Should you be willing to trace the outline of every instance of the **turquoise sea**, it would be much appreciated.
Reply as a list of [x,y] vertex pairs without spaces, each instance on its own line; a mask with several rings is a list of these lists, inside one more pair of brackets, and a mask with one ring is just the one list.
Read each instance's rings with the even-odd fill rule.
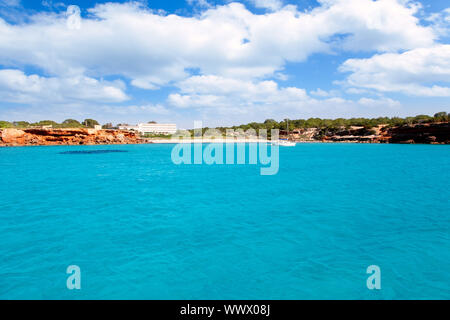
[[[0,299],[450,299],[450,146],[411,145],[323,144],[302,144],[292,148],[280,148],[280,170],[276,176],[260,176],[260,165],[174,165],[171,160],[172,145],[150,145],[0,148]],[[81,290],[67,290],[66,267],[77,264],[81,270]],[[381,269],[381,290],[368,290],[366,268],[377,264]],[[65,151],[121,150],[127,152],[71,154]]]

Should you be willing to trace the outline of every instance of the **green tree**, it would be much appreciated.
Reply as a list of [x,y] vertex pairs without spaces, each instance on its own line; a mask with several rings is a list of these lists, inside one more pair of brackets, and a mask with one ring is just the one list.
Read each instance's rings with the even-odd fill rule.
[[444,122],[449,120],[448,116],[446,112],[439,112],[434,115],[434,118],[437,123],[438,122]]
[[424,123],[431,122],[433,118],[427,115],[416,115],[418,116],[414,117],[414,123]]
[[107,123],[103,125],[102,128],[105,129],[109,129],[113,128],[113,124],[111,123]]
[[98,121],[97,121],[93,119],[85,119],[82,123],[83,125],[87,127],[92,128],[96,125],[99,125]]
[[15,127],[20,128],[27,128],[30,124],[29,122],[23,121],[14,121],[13,124]]
[[51,120],[43,120],[41,121],[40,121],[36,123],[31,124],[31,125],[36,126],[51,126],[56,127],[60,125],[56,122]]
[[13,126],[13,124],[7,121],[0,121],[0,128],[12,128]]
[[82,126],[80,122],[76,120],[72,119],[67,119],[62,122],[62,126],[68,128],[72,127],[73,128],[81,127]]

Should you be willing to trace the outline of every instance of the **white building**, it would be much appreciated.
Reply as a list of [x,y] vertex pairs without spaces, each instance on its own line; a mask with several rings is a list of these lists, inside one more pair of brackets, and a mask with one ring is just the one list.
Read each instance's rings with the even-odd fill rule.
[[177,131],[177,125],[175,124],[169,124],[149,123],[141,123],[135,126],[119,126],[119,129],[124,130],[132,130],[137,131],[143,134],[175,134]]
[[119,125],[118,128],[119,130],[123,130],[138,131],[138,126],[136,125],[137,126],[125,125]]

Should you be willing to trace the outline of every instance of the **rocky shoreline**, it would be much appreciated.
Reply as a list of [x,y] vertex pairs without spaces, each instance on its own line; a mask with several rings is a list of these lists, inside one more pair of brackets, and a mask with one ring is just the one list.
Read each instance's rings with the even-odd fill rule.
[[386,134],[389,138],[389,143],[409,143],[432,144],[450,144],[450,122],[445,123],[440,123],[426,124],[407,126],[396,127],[388,129]]
[[418,124],[391,127],[382,125],[369,129],[362,127],[343,128],[329,132],[321,133],[318,128],[306,129],[304,133],[300,131],[297,136],[289,135],[290,138],[298,142],[308,141],[335,142],[373,143],[415,144],[450,144],[450,122]]
[[91,145],[114,144],[137,144],[142,143],[142,139],[134,132],[119,130],[100,130],[80,128],[74,128],[72,129],[4,129],[0,130],[0,146],[36,146],[59,145]]
[[[303,131],[299,130],[295,133],[285,137],[298,142],[365,143],[387,143],[410,144],[450,144],[450,122],[442,123],[419,124],[394,127],[380,126],[370,129],[366,129],[362,127],[344,128],[330,132],[321,133],[319,128],[310,128]],[[36,146],[59,145],[97,145],[120,144],[165,143],[176,143],[172,140],[168,139],[160,139],[154,140],[141,138],[135,131],[117,130],[99,130],[82,128],[64,129],[41,129],[37,128],[17,129],[10,128],[0,130],[0,147],[13,146]]]

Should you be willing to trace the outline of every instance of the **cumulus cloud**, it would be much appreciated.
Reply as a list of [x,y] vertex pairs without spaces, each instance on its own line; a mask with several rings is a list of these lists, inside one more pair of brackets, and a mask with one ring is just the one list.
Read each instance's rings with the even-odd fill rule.
[[169,96],[169,101],[171,105],[181,108],[201,108],[205,107],[224,108],[231,107],[235,108],[250,107],[261,105],[273,105],[275,108],[281,104],[297,103],[308,98],[305,90],[293,87],[280,88],[276,82],[272,81],[262,81],[256,82],[226,78],[215,76],[195,76],[176,84],[180,88],[181,94],[176,93]]
[[161,104],[146,104],[142,105],[130,105],[118,107],[110,106],[100,106],[101,110],[108,113],[122,116],[139,115],[153,115],[162,116],[171,114],[172,112]]
[[81,76],[61,78],[53,77],[48,78],[37,75],[26,75],[21,70],[5,69],[0,71],[0,96],[2,101],[17,103],[31,103],[29,104],[41,103],[89,102],[95,101],[112,102],[112,103],[125,101],[129,98],[123,91],[124,84],[119,81],[112,82],[104,81],[100,81],[92,78]]
[[100,4],[89,10],[90,16],[79,20],[81,28],[67,28],[67,19],[78,19],[78,13],[74,11],[68,18],[66,14],[37,15],[28,23],[12,25],[0,19],[0,63],[4,65],[35,65],[54,75],[80,74],[88,72],[90,76],[120,75],[128,78],[138,87],[152,89],[190,76],[186,70],[197,68],[204,74],[251,79],[272,76],[288,62],[303,61],[313,53],[328,52],[337,48],[347,50],[373,50],[382,52],[430,46],[435,36],[432,28],[422,26],[414,15],[418,9],[407,1],[385,0],[321,0],[321,6],[308,12],[300,12],[293,6],[285,6],[276,11],[262,15],[252,13],[239,2],[207,9],[194,18],[175,15],[160,15],[135,2],[122,4],[116,3]]
[[330,93],[332,92],[328,92],[319,88],[317,88],[317,89],[310,92],[311,95],[321,97],[328,97],[334,94]]
[[211,6],[211,4],[206,0],[187,0],[187,3],[191,5],[195,5],[204,8],[210,8]]
[[[427,48],[421,48],[415,49],[401,53],[388,53],[377,55],[367,59],[349,59],[340,67],[340,71],[352,73],[347,78],[345,84],[349,86],[376,90],[382,92],[401,92],[408,95],[419,96],[427,96],[446,97],[450,96],[450,45],[446,45],[442,44]],[[434,83],[440,83],[444,85],[437,85]]]
[[250,0],[256,8],[264,8],[269,9],[274,11],[279,9],[282,7],[283,3],[281,0]]
[[447,8],[440,12],[431,14],[430,16],[426,18],[426,21],[430,22],[432,26],[435,31],[440,37],[444,37],[449,35],[450,33],[450,8]]
[[55,2],[52,0],[42,0],[41,4],[46,7],[50,9],[59,9],[68,7],[62,2],[58,2],[60,1]]
[[244,122],[261,121],[267,118],[281,119],[287,117],[315,117],[319,116],[328,117],[336,116],[343,112],[350,112],[354,114],[362,111],[366,114],[375,114],[381,110],[386,113],[401,106],[399,102],[389,98],[381,97],[375,99],[371,98],[362,98],[355,101],[329,95],[325,97],[317,98],[309,96],[305,90],[294,87],[280,87],[275,81],[257,81],[241,80],[212,76],[195,76],[178,83],[180,93],[171,94],[168,99],[168,104],[182,110],[186,109],[198,111],[202,119],[217,125],[223,124],[224,120],[237,119]]
[[362,98],[357,101],[358,104],[362,106],[373,107],[381,107],[396,108],[401,106],[400,102],[397,101],[390,98],[387,98],[383,97],[381,98],[376,99],[370,98]]
[[420,3],[415,1],[403,0],[381,0],[377,1],[355,0],[319,0],[322,6],[314,11],[322,12],[316,22],[317,24],[322,23],[324,27],[335,31],[330,38],[330,42],[336,42],[337,46],[347,50],[359,51],[363,49],[390,52],[405,49],[409,49],[431,45],[436,38],[434,31],[428,27],[422,27],[419,20],[416,15],[421,7]]

